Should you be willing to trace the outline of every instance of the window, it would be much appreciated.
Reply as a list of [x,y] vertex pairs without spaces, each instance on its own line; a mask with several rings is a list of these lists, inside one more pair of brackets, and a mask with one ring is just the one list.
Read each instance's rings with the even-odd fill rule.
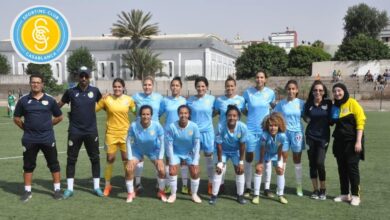
[[172,77],[174,74],[174,61],[172,60],[164,60],[162,61],[163,67],[160,72],[160,75],[163,76]]
[[185,75],[188,76],[195,75],[199,75],[199,76],[203,75],[203,70],[202,61],[200,60],[185,60]]
[[99,61],[97,67],[98,65],[98,78],[115,78],[117,75],[116,71],[117,73],[116,63],[115,61]]
[[286,48],[291,48],[291,42],[286,42]]
[[18,75],[24,75],[27,68],[28,62],[19,62],[18,65]]

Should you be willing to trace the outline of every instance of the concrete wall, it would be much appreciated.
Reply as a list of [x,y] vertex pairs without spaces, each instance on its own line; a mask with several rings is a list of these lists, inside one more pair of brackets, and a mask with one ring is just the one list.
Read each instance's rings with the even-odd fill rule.
[[3,84],[28,84],[29,82],[29,76],[25,75],[0,75],[0,85]]

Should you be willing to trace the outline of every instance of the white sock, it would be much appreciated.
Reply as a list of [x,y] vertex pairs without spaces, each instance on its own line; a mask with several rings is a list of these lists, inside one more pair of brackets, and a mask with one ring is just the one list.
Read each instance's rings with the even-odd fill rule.
[[222,171],[222,176],[221,185],[225,183],[224,182],[226,174],[227,166],[227,162],[224,166],[223,173]]
[[54,185],[54,191],[59,190],[60,190],[60,183],[56,183],[52,184]]
[[213,157],[211,156],[207,156],[206,158],[205,156],[207,167],[207,171],[209,184],[210,183],[213,181],[214,170]]
[[93,181],[94,189],[96,189],[100,188],[100,178],[93,178]]
[[142,162],[144,161],[140,162],[136,165],[135,174],[135,181],[136,185],[142,184],[141,183],[141,178],[143,171],[144,166],[144,162]]
[[264,171],[265,176],[264,187],[266,190],[270,189],[271,178],[272,174],[272,163],[273,162],[269,161],[265,163],[265,173]]
[[277,175],[277,192],[278,196],[280,196],[284,195],[285,179],[284,174],[282,175]]
[[167,186],[171,185],[168,183],[170,182],[169,167],[167,164],[165,167],[166,181],[165,185]]
[[300,163],[296,164],[295,163],[295,167],[296,181],[299,186],[300,185],[302,184],[302,164]]
[[236,181],[237,195],[241,196],[242,194],[243,196],[245,184],[245,179],[244,174],[240,174],[242,175],[236,175]]
[[199,186],[200,178],[196,179],[191,179],[191,191],[192,195],[193,195],[197,194]]
[[170,176],[170,180],[171,194],[172,195],[176,194],[177,190],[177,175],[175,176]]
[[219,174],[215,173],[213,178],[212,187],[212,195],[217,196],[218,194],[221,183],[222,178],[222,174]]
[[252,187],[251,188],[252,176],[252,163],[248,163],[246,160],[244,163],[245,182],[245,184],[246,188],[251,189]]
[[129,193],[133,193],[134,191],[134,189],[133,180],[126,180],[126,184],[127,192]]
[[73,191],[74,182],[74,178],[68,178],[67,181],[67,189],[71,191]]
[[158,178],[157,178],[159,190],[161,191],[164,190],[165,186],[165,177],[164,179]]
[[260,175],[256,173],[254,175],[254,194],[255,196],[259,196],[260,194],[260,189],[261,185],[262,175]]
[[32,189],[31,185],[25,185],[25,191],[31,192],[31,187]]
[[187,165],[184,165],[180,167],[181,171],[182,184],[183,186],[187,186],[188,182],[187,184],[188,180],[188,174],[189,170]]

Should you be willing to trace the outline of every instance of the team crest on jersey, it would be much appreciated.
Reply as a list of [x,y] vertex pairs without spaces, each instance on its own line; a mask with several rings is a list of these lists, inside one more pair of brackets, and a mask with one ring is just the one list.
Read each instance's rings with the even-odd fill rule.
[[238,133],[237,136],[237,138],[241,138],[241,133]]
[[26,147],[24,146],[22,146],[22,151],[25,152],[26,152]]
[[323,105],[322,104],[321,109],[326,110],[328,109],[328,106],[327,105]]
[[205,104],[209,106],[210,106],[211,102],[210,104],[210,100],[205,100]]
[[49,103],[47,100],[44,100],[40,103],[43,103],[41,104],[47,106]]
[[94,96],[93,92],[91,90],[88,94],[89,99],[90,98],[93,98]]
[[28,103],[29,104],[33,101],[31,100],[29,100]]
[[75,97],[78,97],[79,95],[79,93],[76,93]]
[[240,104],[240,100],[236,100],[235,103],[236,106],[239,106]]
[[349,109],[347,108],[343,108],[342,111],[343,114],[347,114],[349,111]]
[[296,135],[295,138],[298,143],[302,141],[302,135]]
[[189,132],[188,130],[188,135],[191,136],[193,135],[193,131],[191,129]]
[[151,130],[150,132],[149,130],[149,134],[152,136],[154,136],[155,132],[156,131]]
[[72,140],[69,140],[68,142],[68,146],[73,146],[73,144]]

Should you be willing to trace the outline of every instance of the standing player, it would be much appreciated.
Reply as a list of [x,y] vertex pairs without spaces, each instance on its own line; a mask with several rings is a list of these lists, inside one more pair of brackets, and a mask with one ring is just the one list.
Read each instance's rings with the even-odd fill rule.
[[225,124],[218,127],[218,132],[216,136],[217,148],[217,158],[216,172],[213,179],[212,195],[209,204],[214,205],[216,201],[222,178],[222,174],[225,172],[227,160],[231,159],[235,169],[236,177],[237,202],[241,204],[246,204],[247,202],[244,198],[243,194],[245,185],[244,168],[244,161],[245,144],[247,136],[247,128],[245,124],[240,121],[241,112],[236,105],[228,105],[226,115],[227,120]]
[[153,110],[151,106],[147,105],[143,105],[139,110],[140,118],[131,124],[127,138],[127,158],[129,159],[127,163],[127,170],[126,183],[128,194],[126,202],[131,203],[135,197],[135,194],[133,185],[134,173],[137,163],[144,160],[144,156],[147,156],[155,166],[158,177],[158,184],[159,190],[156,196],[164,202],[168,201],[167,200],[164,190],[165,184],[165,172],[163,160],[164,154],[164,131],[159,122],[152,120]]
[[304,108],[304,118],[308,123],[305,134],[306,138],[306,142],[309,146],[308,153],[310,172],[310,176],[313,188],[313,192],[310,198],[324,200],[326,199],[326,186],[325,182],[326,178],[325,163],[325,159],[329,141],[330,141],[330,124],[332,103],[331,100],[327,99],[328,95],[326,86],[321,81],[317,80],[312,83],[311,89]]
[[[301,158],[302,152],[305,148],[305,145],[303,137],[303,126],[301,120],[303,113],[304,101],[298,98],[298,83],[294,80],[289,80],[286,84],[285,89],[287,93],[287,98],[280,101],[276,106],[274,110],[281,113],[285,119],[287,128],[286,134],[289,142],[289,147],[293,153],[293,160],[295,167],[296,181],[297,185],[296,190],[296,194],[299,196],[303,196],[302,187],[302,169]],[[285,166],[287,161],[288,155],[288,151],[283,152],[284,162],[284,166],[283,168],[285,171],[286,167]]]
[[[24,131],[22,139],[23,151],[23,161],[24,193],[21,197],[21,201],[26,202],[32,197],[31,188],[33,172],[36,166],[36,160],[39,149],[43,152],[52,176],[54,185],[54,199],[59,200],[63,198],[60,189],[60,166],[57,157],[57,152],[54,133],[53,126],[57,124],[63,119],[61,111],[54,98],[43,92],[44,83],[41,75],[34,74],[30,76],[30,83],[31,91],[29,94],[22,97],[17,104],[14,115],[14,122],[18,127]],[[20,119],[24,116],[24,120]]]
[[189,167],[191,178],[191,190],[192,200],[196,203],[201,203],[201,200],[197,194],[200,179],[199,176],[199,162],[200,140],[200,135],[198,127],[195,123],[189,120],[190,116],[190,110],[187,105],[182,105],[176,110],[179,116],[179,120],[170,124],[169,128],[166,130],[166,134],[168,154],[170,164],[169,168],[170,176],[171,194],[167,201],[168,203],[172,203],[176,201],[177,181],[177,176],[179,165],[183,160]]
[[[182,95],[181,97],[182,82],[180,77],[176,76],[171,81],[170,86],[171,92],[171,96],[164,97],[162,107],[162,111],[161,109],[162,114],[165,114],[165,124],[164,129],[166,132],[169,128],[170,124],[175,122],[179,120],[178,111],[178,107],[186,104],[186,100]],[[188,180],[188,167],[183,160],[183,164],[180,166],[182,178],[182,187],[181,191],[184,195],[189,193],[187,184]],[[168,150],[166,150],[166,167],[165,167],[167,179],[169,182],[169,159]],[[167,144],[164,146],[167,148]],[[167,183],[166,186],[170,186]],[[170,190],[166,190],[167,193]]]
[[[215,107],[214,105],[215,110],[214,112],[219,115],[218,129],[220,127],[225,126],[226,124],[226,113],[228,105],[233,104],[231,105],[236,105],[241,112],[245,109],[245,100],[243,97],[236,94],[236,81],[232,76],[228,76],[228,77],[225,81],[225,95],[223,96],[218,97],[215,102]],[[224,183],[225,173],[222,173],[222,178],[221,187],[219,191],[221,194],[224,190]],[[223,171],[225,172],[227,168],[226,167]]]
[[107,162],[105,170],[105,184],[104,195],[108,197],[112,189],[112,186],[110,182],[112,176],[113,164],[115,160],[118,147],[120,150],[124,168],[126,175],[126,165],[127,161],[126,146],[126,139],[127,133],[130,123],[128,115],[129,111],[135,111],[135,106],[134,102],[132,98],[128,96],[123,94],[125,88],[125,84],[123,79],[117,78],[113,80],[113,95],[108,96],[104,98],[100,99],[96,107],[96,111],[103,109],[107,112],[106,132],[105,141],[105,145],[107,153]]
[[[163,97],[161,94],[153,92],[154,83],[154,79],[150,76],[147,76],[143,79],[142,84],[143,92],[136,93],[132,97],[136,105],[136,116],[139,121],[140,117],[139,111],[143,105],[148,105],[152,107],[154,113],[152,117],[153,122],[154,121],[159,121],[159,117],[162,111]],[[143,188],[141,184],[141,177],[143,170],[143,165],[144,165],[143,161],[140,161],[137,165],[135,172],[136,191],[140,192]]]
[[211,196],[212,190],[212,182],[214,170],[213,160],[214,142],[214,138],[213,119],[212,119],[215,97],[207,94],[208,86],[208,82],[207,78],[203,77],[198,77],[195,81],[195,87],[197,91],[197,95],[189,97],[187,101],[188,106],[191,110],[191,120],[198,125],[201,137],[200,136],[201,150],[203,150],[207,166],[208,182],[208,192]]
[[8,116],[11,118],[13,118],[14,112],[15,111],[16,97],[13,95],[12,94],[10,90],[8,93],[8,104],[7,108]]
[[[270,113],[270,109],[274,107],[275,98],[275,94],[273,90],[265,86],[267,79],[267,74],[263,71],[259,71],[256,75],[256,87],[251,87],[246,90],[243,95],[246,102],[247,112],[247,121],[248,133],[246,149],[245,176],[245,180],[246,188],[244,196],[248,198],[250,197],[251,190],[252,174],[252,162],[256,153],[256,158],[258,158],[260,152],[254,152],[260,144],[260,139],[262,131],[261,125],[260,125],[264,118]],[[271,167],[266,167],[265,174],[270,176],[265,178],[266,180],[270,179],[271,171]],[[269,190],[266,190],[264,195],[268,196],[273,197]]]
[[67,189],[64,193],[64,199],[71,197],[74,194],[73,189],[74,184],[75,168],[79,152],[83,142],[92,165],[93,189],[95,194],[100,197],[104,195],[100,188],[100,168],[99,145],[99,141],[96,120],[95,106],[102,96],[98,88],[91,86],[89,80],[91,71],[86,67],[81,67],[79,73],[79,82],[77,86],[69,89],[65,92],[58,104],[61,108],[66,103],[70,104],[71,109],[69,113],[69,120],[67,158],[67,166],[66,170],[67,184]]
[[272,164],[275,168],[277,175],[277,193],[279,201],[283,204],[287,204],[288,202],[284,195],[285,179],[284,175],[284,171],[283,152],[288,152],[288,142],[287,137],[284,132],[286,131],[286,126],[283,117],[278,113],[274,112],[266,118],[264,120],[262,124],[263,130],[264,132],[262,133],[260,149],[260,157],[259,161],[256,166],[256,172],[254,178],[254,197],[252,201],[255,204],[259,204],[260,187],[264,163],[269,166]]

